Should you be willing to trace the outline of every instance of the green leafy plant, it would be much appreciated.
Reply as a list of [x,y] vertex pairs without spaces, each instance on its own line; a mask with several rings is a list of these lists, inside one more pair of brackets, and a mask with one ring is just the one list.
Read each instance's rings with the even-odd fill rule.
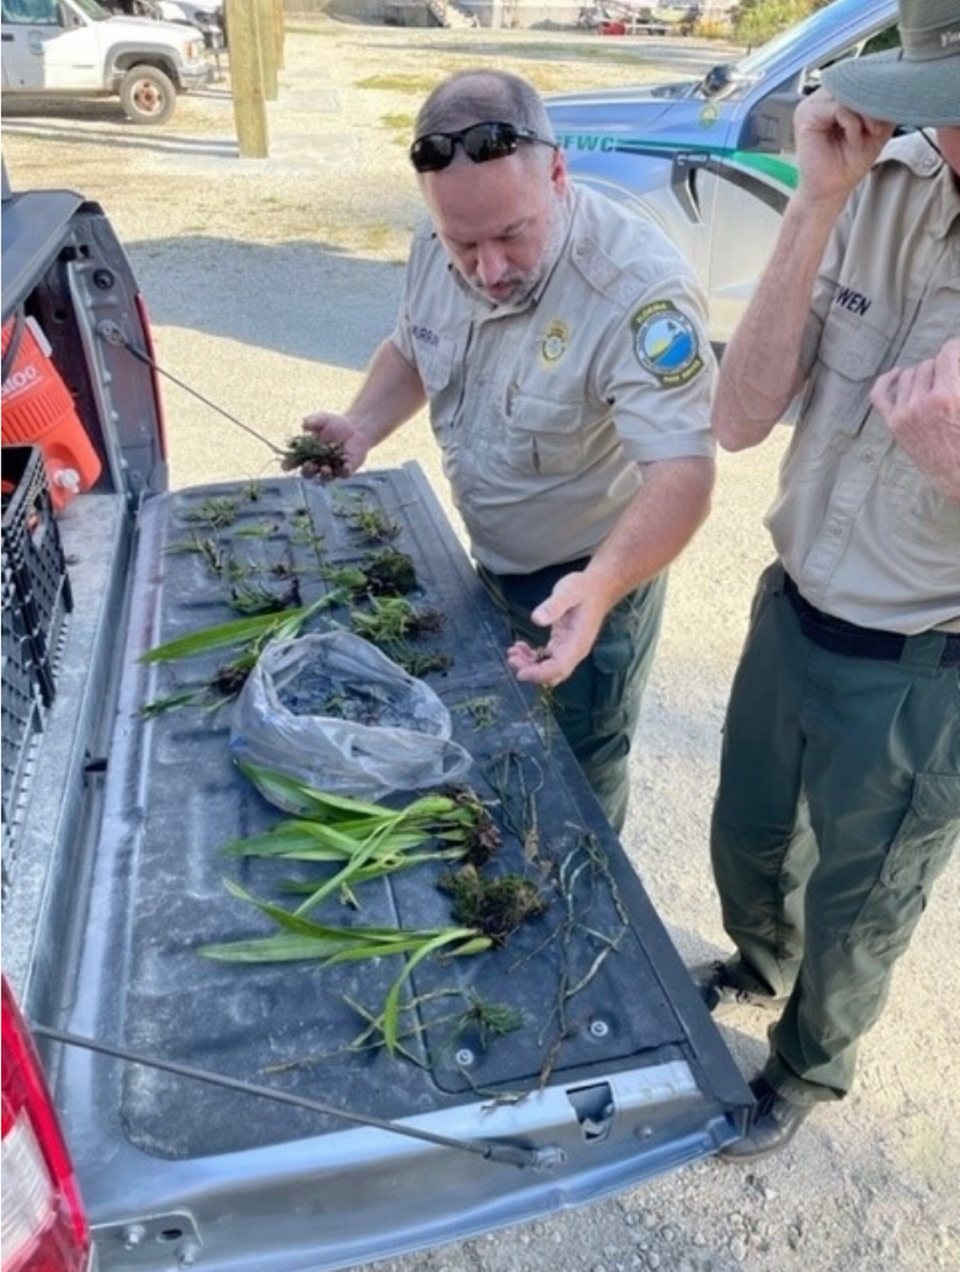
[[542,913],[547,909],[547,900],[538,886],[530,880],[515,874],[492,877],[481,874],[474,865],[469,863],[460,870],[443,876],[439,884],[441,889],[452,895],[452,914],[456,920],[489,936],[494,945],[503,945],[511,934],[527,919]]
[[304,432],[290,439],[280,457],[282,469],[289,471],[302,468],[306,463],[314,466],[335,479],[349,474],[343,445],[339,442],[322,440],[310,432]]
[[185,510],[181,515],[183,520],[207,524],[216,529],[225,528],[234,522],[240,511],[239,500],[225,497],[211,497],[193,509]]
[[359,498],[354,493],[353,498],[342,502],[336,510],[337,515],[345,517],[354,529],[358,531],[367,542],[384,543],[396,538],[400,532],[401,526],[389,517],[382,509]]
[[372,596],[399,596],[409,594],[417,585],[417,577],[412,559],[394,546],[388,546],[365,558],[362,568],[366,579],[366,593]]
[[382,1016],[384,1042],[392,1055],[397,1047],[403,987],[419,963],[442,950],[449,957],[475,954],[490,949],[491,939],[467,927],[450,927],[438,929],[410,929],[362,926],[345,928],[323,925],[303,917],[303,906],[293,913],[280,906],[256,899],[238,885],[228,880],[226,885],[231,894],[251,904],[274,921],[280,930],[271,936],[200,947],[206,957],[240,963],[296,961],[315,958],[325,967],[349,961],[375,959],[397,955],[408,956],[403,969],[388,991]]
[[[288,777],[243,761],[239,767],[261,790],[270,789],[309,808],[308,816],[286,820],[262,834],[228,842],[223,851],[229,855],[333,863],[340,867],[333,876],[320,884],[294,885],[297,891],[308,891],[308,897],[295,911],[303,915],[336,890],[355,904],[353,888],[361,882],[432,860],[464,858],[473,861],[487,861],[500,845],[501,836],[485,805],[467,787],[450,794],[424,795],[398,810],[316,790]],[[446,846],[439,850],[421,851],[432,840]]]
[[261,584],[237,582],[231,588],[230,605],[240,613],[250,615],[264,615],[277,614],[293,608],[302,608],[302,603],[299,582],[295,576],[287,587],[280,593]]
[[484,695],[455,704],[454,709],[469,715],[473,721],[474,729],[478,730],[494,726],[496,721],[498,700],[495,695]]
[[388,649],[410,639],[439,632],[445,623],[445,615],[439,609],[418,607],[405,597],[372,597],[369,610],[353,610],[351,617],[353,631],[380,647]]
[[215,705],[238,693],[269,640],[293,640],[312,617],[323,609],[340,602],[340,595],[332,592],[310,605],[282,612],[261,613],[220,624],[172,640],[155,647],[140,656],[140,661],[148,664],[172,662],[239,647],[234,657],[198,686],[143,704],[139,713],[148,718],[184,705],[203,705],[213,699]]
[[[400,809],[323,791],[280,772],[241,759],[237,767],[267,796],[282,806],[298,806],[302,816],[284,822],[260,835],[232,841],[223,850],[230,855],[274,856],[307,860],[351,859],[356,867],[358,853],[365,851],[388,858],[394,852],[405,853],[432,839],[461,851],[466,859],[478,865],[491,859],[503,838],[486,805],[472,789],[466,786],[421,796]],[[308,910],[313,901],[300,908]]]
[[445,616],[440,609],[419,607],[405,597],[388,596],[370,598],[369,608],[351,610],[351,625],[354,632],[375,645],[394,662],[413,676],[421,676],[431,671],[445,670],[451,663],[451,657],[442,651],[415,649],[411,642],[423,636],[439,632],[445,623]]
[[365,598],[384,597],[398,598],[410,592],[418,585],[414,564],[409,556],[392,546],[388,546],[369,555],[362,562],[322,567],[321,574],[324,579],[349,593],[352,600],[359,601]]
[[[434,1033],[447,1035],[442,1050],[453,1047],[468,1033],[475,1033],[483,1050],[487,1049],[492,1042],[523,1027],[526,1018],[522,1010],[511,1005],[481,998],[473,988],[466,993],[466,1005],[460,1010],[434,1015],[428,1025]],[[436,1000],[454,995],[463,998],[463,990],[440,991],[413,998],[400,1009],[399,1020],[406,1023],[399,1024],[398,1040],[418,1038],[427,1027],[419,1019],[420,1012]],[[350,1043],[350,1051],[360,1051],[384,1045],[385,1024],[384,1015],[370,1012],[352,999],[345,997],[346,1001],[365,1022],[365,1027]],[[423,1063],[414,1052],[397,1044],[407,1060],[419,1065]]]
[[398,954],[410,957],[387,995],[381,1019],[384,1042],[392,1054],[397,1049],[403,985],[419,962],[436,953],[457,956],[482,952],[493,944],[489,935],[463,924],[444,928],[410,930],[379,927],[340,927],[318,923],[306,916],[336,890],[352,899],[352,886],[418,861],[417,849],[429,840],[438,840],[459,855],[485,858],[499,845],[500,835],[486,807],[469,787],[419,797],[400,809],[325,792],[273,770],[241,760],[239,767],[266,796],[274,795],[287,805],[292,800],[307,812],[304,817],[288,820],[262,835],[230,842],[224,850],[229,854],[331,862],[341,867],[314,888],[295,910],[255,898],[234,881],[224,881],[229,893],[248,902],[276,923],[279,931],[270,936],[205,946],[200,951],[208,957],[237,962],[264,962],[318,959],[324,967],[351,960]]
[[200,630],[159,645],[140,656],[140,661],[148,664],[172,662],[254,642],[262,648],[270,639],[293,639],[311,617],[322,610],[340,602],[343,598],[336,593],[330,593],[311,604],[280,614],[263,614],[242,618]]

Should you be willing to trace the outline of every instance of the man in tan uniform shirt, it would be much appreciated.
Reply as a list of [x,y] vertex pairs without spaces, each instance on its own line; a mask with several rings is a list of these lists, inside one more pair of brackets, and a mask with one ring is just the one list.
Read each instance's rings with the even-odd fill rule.
[[666,568],[706,517],[712,483],[714,443],[708,422],[714,363],[705,331],[705,303],[691,269],[659,228],[596,193],[571,185],[542,101],[526,80],[499,72],[470,71],[449,78],[430,95],[419,114],[411,157],[431,220],[414,238],[397,325],[373,356],[365,382],[345,414],[315,413],[304,428],[344,445],[350,472],[364,464],[369,450],[426,404],[456,505],[462,515],[480,577],[509,620],[515,639],[506,656],[517,678],[551,688],[555,716],[613,826],[620,830],[627,810],[629,753],[661,618]]
[[[844,1097],[853,1083],[859,1041],[881,1013],[893,970],[960,835],[960,0],[900,0],[903,52],[842,61],[824,73],[825,88],[801,104],[795,122],[800,181],[768,269],[723,361],[713,423],[721,444],[735,450],[762,442],[793,400],[794,430],[767,523],[779,558],[760,581],[727,716],[710,846],[726,929],[738,949],[733,959],[693,969],[708,1007],[773,1007],[769,1059],[753,1086],[758,1101],[751,1130],[721,1156],[750,1161],[785,1145],[815,1104]],[[932,127],[890,140],[894,124]]]

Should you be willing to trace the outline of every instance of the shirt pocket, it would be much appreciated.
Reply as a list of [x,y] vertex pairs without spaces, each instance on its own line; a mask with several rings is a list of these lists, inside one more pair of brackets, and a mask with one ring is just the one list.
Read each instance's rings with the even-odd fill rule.
[[583,403],[567,403],[513,390],[508,396],[506,419],[507,450],[511,467],[518,472],[530,476],[561,476],[575,473],[581,466],[584,445],[583,432]]
[[940,493],[899,444],[893,443],[881,478],[896,519],[896,530],[920,550],[932,550],[934,555],[925,568],[934,568],[934,563],[942,563],[955,579],[960,569],[960,502]]
[[441,336],[430,342],[424,339],[418,340],[415,345],[415,354],[418,373],[428,398],[433,399],[441,395],[450,388],[456,359],[456,343],[453,339]]
[[896,317],[884,326],[835,307],[822,332],[807,410],[812,412],[822,421],[831,435],[856,435],[871,410],[870,392],[877,378],[886,368],[884,363],[895,346],[898,325]]
[[429,405],[429,417],[436,440],[446,456],[446,463],[453,462],[453,454],[457,447],[457,431],[454,426],[463,391],[462,375],[458,375],[456,369],[462,366],[463,358],[455,340],[442,336],[437,343],[432,345],[422,344],[417,346],[417,367]]
[[814,483],[819,486],[826,478],[831,484],[851,440],[859,433],[871,410],[869,395],[875,381],[882,371],[896,333],[896,324],[887,332],[841,309],[834,309],[822,331],[817,357],[805,390],[792,415],[796,421],[794,434],[783,464],[783,482],[799,485]]

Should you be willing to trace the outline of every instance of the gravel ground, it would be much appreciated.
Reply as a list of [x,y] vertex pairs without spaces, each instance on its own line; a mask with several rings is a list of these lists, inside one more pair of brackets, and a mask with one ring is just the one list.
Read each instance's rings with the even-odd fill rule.
[[[278,101],[268,104],[269,159],[238,159],[227,81],[181,100],[171,124],[158,131],[130,126],[111,102],[54,107],[4,102],[4,156],[14,187],[71,186],[105,205],[129,247],[153,315],[158,360],[166,370],[280,446],[311,408],[345,405],[373,348],[391,323],[407,236],[420,214],[415,185],[404,163],[404,145],[417,105],[438,77],[457,67],[484,62],[519,69],[546,91],[694,74],[732,51],[696,41],[613,41],[561,32],[416,31],[318,21],[288,30]],[[960,979],[949,927],[960,901],[960,872],[953,863],[895,980],[888,1011],[863,1046],[858,1088],[844,1103],[817,1111],[791,1148],[751,1168],[704,1161],[634,1191],[527,1226],[380,1264],[381,1272],[608,1272],[657,1268],[680,1272],[924,1272],[960,1267],[960,1136],[951,1120],[960,1083]],[[771,495],[782,437],[757,452],[723,457],[712,518],[674,570],[660,654],[645,706],[631,817],[623,839],[683,957],[691,961],[726,950],[707,862],[707,828],[723,707],[742,635],[753,582],[770,549],[760,520]],[[165,391],[174,485],[203,483],[263,472],[275,462],[264,444],[170,381]],[[762,1022],[743,1011],[722,1032],[748,1075],[763,1056]],[[379,453],[384,466],[414,457],[436,478],[434,450],[421,418]]]

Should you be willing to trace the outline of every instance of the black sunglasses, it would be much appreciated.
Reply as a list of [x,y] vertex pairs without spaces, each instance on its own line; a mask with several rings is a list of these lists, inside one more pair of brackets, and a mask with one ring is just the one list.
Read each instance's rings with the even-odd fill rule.
[[544,144],[556,148],[555,143],[540,137],[531,130],[508,123],[491,121],[478,123],[457,132],[427,134],[414,141],[409,152],[411,163],[418,173],[438,171],[447,168],[453,160],[457,144],[461,144],[469,159],[478,164],[509,156],[516,152],[521,141]]

